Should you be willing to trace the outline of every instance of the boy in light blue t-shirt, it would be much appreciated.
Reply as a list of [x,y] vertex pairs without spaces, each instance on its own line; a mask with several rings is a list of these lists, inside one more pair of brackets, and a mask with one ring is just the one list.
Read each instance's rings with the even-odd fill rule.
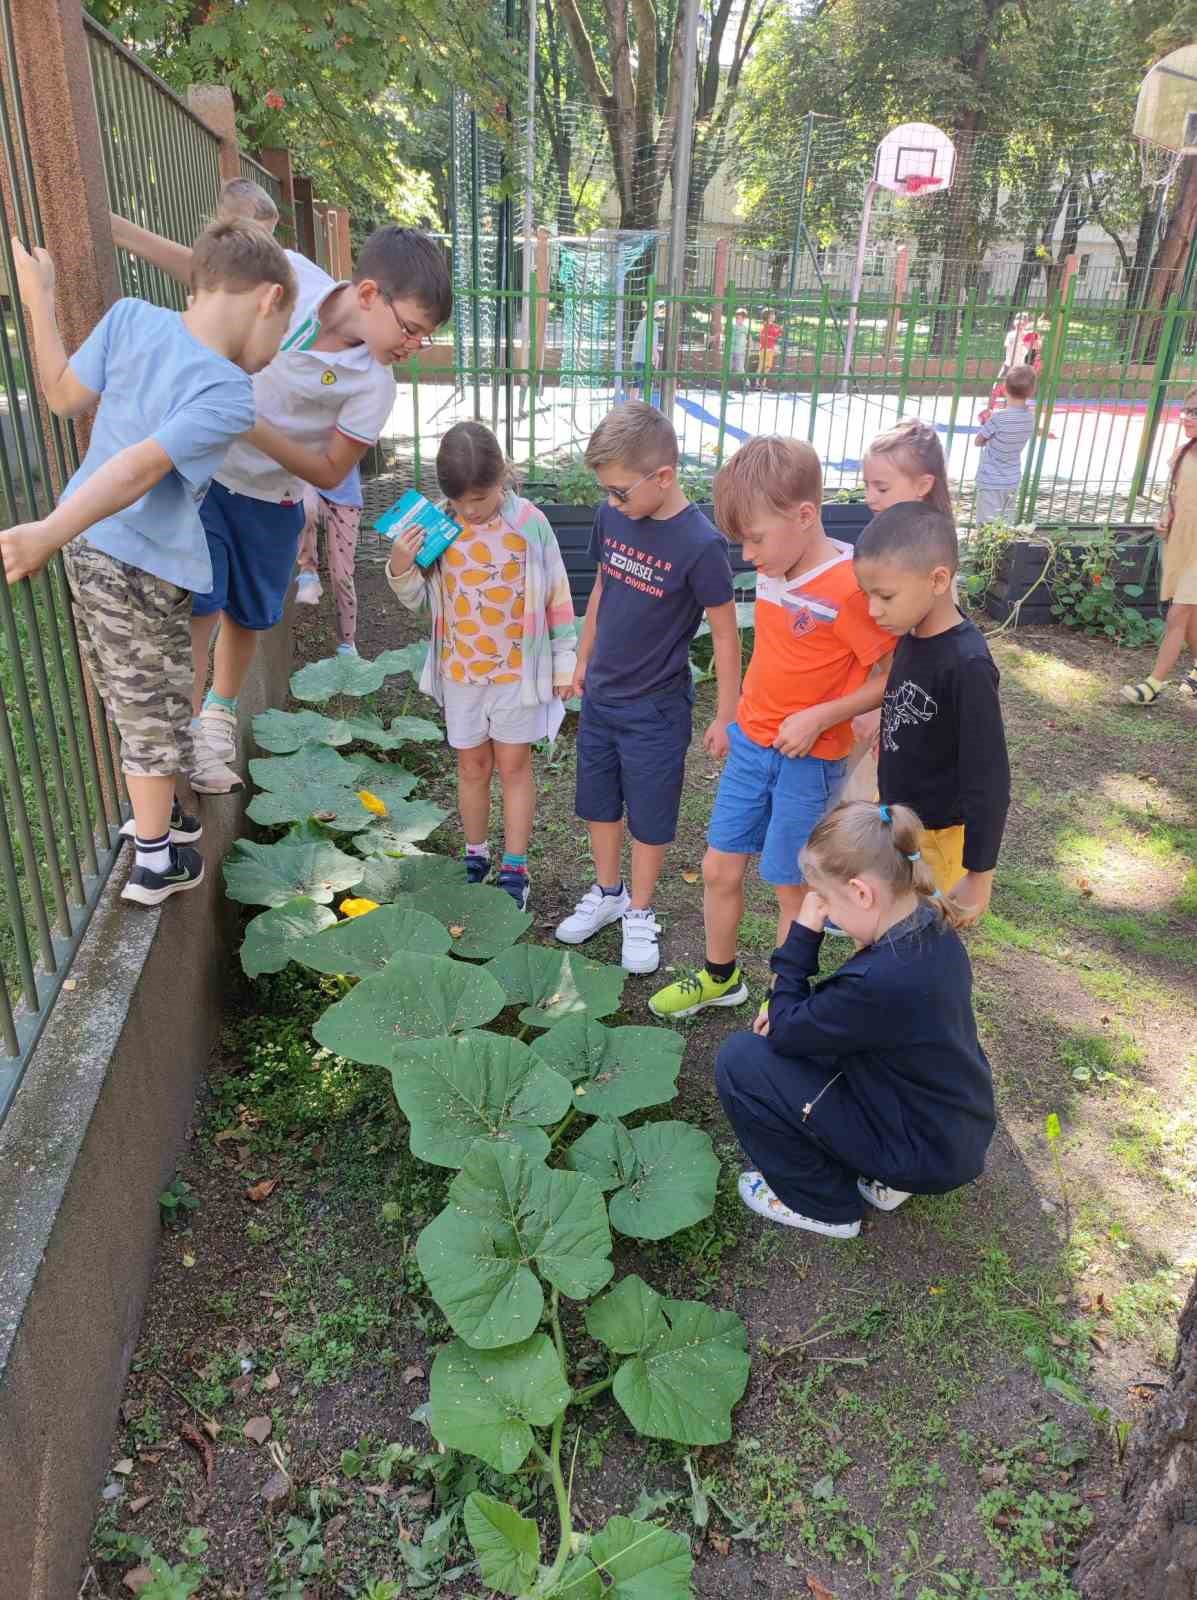
[[210,226],[194,246],[191,305],[183,315],[128,298],[114,304],[69,362],[54,317],[55,268],[45,249],[29,254],[13,240],[18,288],[28,313],[41,386],[53,413],[74,417],[98,405],[87,454],[47,518],[0,532],[0,558],[10,585],[37,572],[62,548],[83,659],[120,737],[122,767],[132,803],[136,859],[121,897],[152,906],[203,881],[203,859],[192,846],[201,834],[199,822],[183,813],[175,794],[175,778],[191,762],[191,595],[211,587],[213,569],[197,508],[230,443],[255,423],[251,373],[265,366],[278,350],[296,294],[295,278],[283,250],[260,227],[229,219]]

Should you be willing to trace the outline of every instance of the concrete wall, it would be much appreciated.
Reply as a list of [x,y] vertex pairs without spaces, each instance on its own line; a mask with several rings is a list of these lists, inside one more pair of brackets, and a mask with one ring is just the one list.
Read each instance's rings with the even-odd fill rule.
[[[207,874],[203,886],[151,913],[119,900],[128,864],[119,860],[72,968],[73,986],[61,996],[0,1133],[0,1589],[6,1600],[68,1600],[76,1594],[124,1383],[156,1259],[160,1229],[156,1197],[171,1180],[186,1137],[197,1083],[217,1036],[238,917],[224,895],[220,861],[242,827],[246,791],[240,796],[204,797],[200,803]],[[264,637],[242,699],[243,744],[253,714],[283,700],[291,665],[290,619]]]

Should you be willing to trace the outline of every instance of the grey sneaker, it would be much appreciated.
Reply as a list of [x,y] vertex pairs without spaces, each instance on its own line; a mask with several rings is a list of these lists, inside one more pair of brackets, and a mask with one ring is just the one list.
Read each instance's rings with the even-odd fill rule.
[[886,1212],[895,1210],[911,1197],[911,1192],[897,1190],[875,1180],[862,1178],[857,1179],[857,1188],[864,1199],[876,1209]]
[[628,910],[630,897],[625,887],[616,895],[605,895],[597,883],[592,885],[572,913],[556,927],[555,936],[559,941],[574,945],[584,942],[605,927],[621,919]]
[[192,771],[189,775],[192,787],[198,794],[224,794],[243,787],[243,780],[231,764],[236,758],[237,718],[222,707],[205,707],[199,718],[199,727],[193,731],[194,754]]
[[204,879],[204,861],[198,852],[189,846],[172,846],[170,848],[170,861],[166,872],[159,873],[135,864],[131,869],[128,880],[121,894],[122,899],[152,907],[172,896],[198,886]]

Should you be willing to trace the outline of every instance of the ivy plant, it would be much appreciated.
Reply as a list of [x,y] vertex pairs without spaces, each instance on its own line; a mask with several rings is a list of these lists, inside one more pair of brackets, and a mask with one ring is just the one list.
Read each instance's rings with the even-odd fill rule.
[[[290,961],[341,978],[340,995],[313,1025],[315,1041],[340,1056],[386,1069],[415,1157],[455,1171],[444,1207],[417,1237],[416,1256],[428,1288],[454,1335],[433,1361],[425,1420],[439,1445],[475,1457],[499,1473],[537,1472],[552,1490],[558,1530],[546,1548],[538,1524],[503,1499],[475,1490],[466,1499],[461,1519],[485,1584],[496,1593],[535,1600],[682,1600],[691,1595],[692,1556],[685,1537],[633,1517],[617,1516],[589,1536],[575,1530],[563,1447],[568,1415],[609,1394],[641,1435],[697,1447],[726,1441],[749,1374],[746,1329],[734,1312],[661,1295],[638,1275],[617,1276],[615,1237],[662,1240],[712,1213],[720,1168],[707,1133],[680,1120],[635,1120],[674,1099],[684,1043],[673,1031],[605,1023],[619,1011],[625,975],[621,968],[523,941],[532,921],[502,891],[465,884],[460,863],[421,853],[404,825],[405,808],[424,807],[406,773],[387,792],[387,762],[337,754],[336,744],[397,748],[371,717],[271,712],[258,719],[263,742],[280,754],[251,768],[277,816],[280,796],[293,796],[294,825],[277,843],[236,845],[225,867],[229,895],[260,910],[248,923],[240,958],[248,976],[278,971]],[[373,692],[387,672],[419,670],[418,650],[346,666],[319,662],[295,675],[295,694],[314,701]],[[368,824],[348,829],[342,816],[312,818],[309,792],[328,785],[364,804]],[[567,1341],[562,1299],[585,1308],[567,1322],[584,1348]]]

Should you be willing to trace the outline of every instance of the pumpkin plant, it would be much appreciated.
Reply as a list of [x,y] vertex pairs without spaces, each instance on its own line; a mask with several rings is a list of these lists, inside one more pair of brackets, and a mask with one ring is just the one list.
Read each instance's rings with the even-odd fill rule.
[[[665,1029],[612,1025],[626,976],[620,968],[564,950],[520,943],[532,922],[502,890],[463,884],[460,865],[398,840],[390,803],[381,817],[353,789],[364,758],[340,757],[333,745],[368,740],[371,722],[270,711],[259,720],[275,751],[302,735],[281,773],[273,761],[254,762],[252,775],[294,815],[290,831],[274,843],[236,845],[224,869],[230,896],[265,908],[248,923],[240,958],[250,977],[294,962],[343,979],[344,993],[316,1022],[312,1034],[328,1051],[388,1070],[415,1157],[455,1171],[445,1208],[420,1232],[415,1254],[429,1290],[455,1336],[433,1360],[425,1421],[438,1442],[510,1475],[534,1467],[551,1485],[559,1523],[554,1550],[543,1550],[539,1526],[503,1500],[475,1491],[464,1504],[464,1527],[485,1583],[498,1593],[541,1600],[682,1600],[690,1595],[691,1552],[684,1536],[620,1515],[590,1537],[574,1531],[565,1453],[567,1418],[609,1392],[637,1433],[694,1446],[725,1442],[749,1373],[746,1330],[735,1313],[662,1296],[637,1274],[615,1279],[614,1235],[662,1240],[711,1214],[720,1170],[708,1134],[680,1120],[629,1121],[674,1099],[684,1042]],[[298,673],[292,687],[309,699],[372,691],[400,651],[353,668],[318,663]],[[566,1327],[580,1327],[605,1356],[571,1351]],[[352,890],[353,912],[339,919],[329,906]],[[563,1300],[586,1306],[581,1317],[562,1318]],[[333,816],[303,810],[313,798]],[[283,820],[273,797],[266,815]]]

